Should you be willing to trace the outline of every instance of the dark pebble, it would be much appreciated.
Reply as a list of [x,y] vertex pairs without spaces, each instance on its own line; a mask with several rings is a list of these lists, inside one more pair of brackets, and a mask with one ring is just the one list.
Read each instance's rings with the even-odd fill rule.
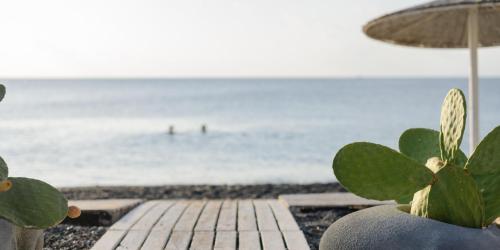
[[317,250],[319,245],[320,240],[322,235],[331,224],[342,217],[352,212],[357,211],[356,209],[344,208],[306,208],[292,207],[291,210],[292,213],[305,235],[311,249],[312,250]]
[[106,228],[97,226],[89,227],[69,225],[62,224],[55,227],[45,230],[44,241],[45,241],[43,250],[57,250],[90,249],[101,236],[106,232]]

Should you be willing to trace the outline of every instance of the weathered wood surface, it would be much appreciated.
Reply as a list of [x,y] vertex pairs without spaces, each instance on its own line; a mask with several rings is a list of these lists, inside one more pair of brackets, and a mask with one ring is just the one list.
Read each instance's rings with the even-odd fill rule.
[[392,201],[383,201],[371,200],[360,197],[353,194],[345,192],[346,193],[330,193],[308,194],[302,194],[282,195],[278,198],[284,204],[289,207],[346,207],[361,208],[375,206],[379,205],[396,204],[396,202]]
[[100,225],[105,226],[110,226],[124,215],[144,201],[141,199],[107,199],[105,200],[69,200],[68,202],[69,206],[76,206],[80,208],[82,212],[80,217],[75,219],[71,219],[67,218],[63,223],[91,226],[96,226]]
[[217,224],[217,231],[236,231],[237,209],[237,202],[232,200],[226,200],[223,204],[220,212],[219,217]]
[[217,231],[216,236],[214,247],[215,250],[223,249],[226,250],[236,250],[237,236],[237,232],[235,231]]
[[238,233],[239,245],[239,250],[260,250],[261,246],[260,235],[258,231],[241,231]]
[[304,236],[288,209],[278,200],[188,200],[162,200],[146,202],[134,209],[111,227],[92,249],[97,250],[140,250],[161,250],[165,249],[186,250],[197,249],[234,250],[238,249],[245,250],[307,250],[309,247]]
[[279,229],[275,218],[271,208],[268,204],[267,200],[254,200],[253,204],[254,203],[257,220],[257,223],[259,231],[279,231]]
[[241,200],[239,201],[238,202],[238,221],[237,223],[238,227],[238,231],[257,231],[257,227],[255,213],[253,202],[250,200]]

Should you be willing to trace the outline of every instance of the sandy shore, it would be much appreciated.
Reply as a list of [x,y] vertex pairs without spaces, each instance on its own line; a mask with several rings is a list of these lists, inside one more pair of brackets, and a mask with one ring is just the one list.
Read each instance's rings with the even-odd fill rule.
[[[127,186],[101,187],[61,188],[61,190],[68,199],[96,199],[121,198],[166,199],[183,198],[198,199],[255,198],[276,198],[282,194],[333,192],[346,191],[337,183],[328,183],[324,184],[308,184],[304,185],[294,184],[237,185],[186,185],[134,187]],[[60,225],[46,231],[44,249],[48,250],[83,249],[88,249],[105,233],[106,228],[97,226],[93,227],[84,227],[69,225]],[[291,210],[304,231],[312,249],[317,249],[317,244],[322,233],[331,222],[350,211],[322,210],[316,210],[296,208]]]

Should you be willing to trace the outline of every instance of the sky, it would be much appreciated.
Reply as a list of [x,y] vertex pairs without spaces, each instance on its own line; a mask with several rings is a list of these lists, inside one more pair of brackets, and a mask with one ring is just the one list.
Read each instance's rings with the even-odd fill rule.
[[[0,2],[0,78],[91,78],[228,77],[448,77],[462,77],[468,74],[468,50],[442,50],[413,48],[391,45],[370,39],[362,33],[362,26],[370,20],[383,14],[424,2],[413,0],[343,0],[113,0],[18,0]],[[500,48],[480,49],[480,76],[500,76]]]

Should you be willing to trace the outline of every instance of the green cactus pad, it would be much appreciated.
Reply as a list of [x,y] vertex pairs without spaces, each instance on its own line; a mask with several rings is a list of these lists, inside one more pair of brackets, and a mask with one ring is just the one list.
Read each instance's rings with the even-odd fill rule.
[[412,201],[414,194],[407,194],[407,195],[400,197],[394,200],[399,204],[402,205],[407,205]]
[[[406,130],[400,137],[399,142],[399,148],[401,153],[415,160],[423,165],[425,165],[428,159],[435,157],[441,157],[440,144],[440,132],[431,129],[419,128],[415,128]],[[464,166],[467,161],[466,155],[459,149],[457,155],[456,164],[460,166]]]
[[6,178],[7,180],[8,174],[8,169],[7,165],[4,160],[0,157],[0,182],[5,180]]
[[463,168],[449,164],[445,166],[439,165],[439,161],[435,161],[429,160],[427,167],[430,169],[437,170],[435,183],[426,187],[415,194],[412,203],[411,214],[422,217],[429,218],[456,225],[475,228],[480,228],[483,226],[484,210],[482,198],[478,188],[474,180],[466,172]]
[[448,93],[442,105],[440,126],[441,130],[440,135],[441,158],[446,161],[454,164],[462,140],[466,121],[466,104],[465,97],[461,90],[457,89],[451,89]]
[[0,101],[2,101],[5,95],[6,91],[6,89],[4,85],[0,84]]
[[381,145],[363,142],[360,142],[347,145],[340,150],[336,155],[333,162],[333,167],[334,173],[337,179],[346,189],[355,194],[369,199],[384,200],[398,200],[413,194],[419,190],[430,184],[433,178],[433,173],[429,169],[409,158],[387,147]]
[[[0,181],[4,181],[8,176],[8,169],[7,165],[4,160],[0,157]],[[0,84],[0,101],[4,98],[6,90],[4,85]]]
[[41,181],[27,178],[9,178],[13,185],[9,191],[0,193],[0,216],[14,224],[24,228],[44,229],[58,224],[66,217],[68,208],[67,201],[57,189]]
[[475,180],[482,194],[485,205],[485,224],[488,225],[492,223],[497,217],[500,217],[500,127],[498,127],[488,134],[478,146],[467,163],[466,168]]

